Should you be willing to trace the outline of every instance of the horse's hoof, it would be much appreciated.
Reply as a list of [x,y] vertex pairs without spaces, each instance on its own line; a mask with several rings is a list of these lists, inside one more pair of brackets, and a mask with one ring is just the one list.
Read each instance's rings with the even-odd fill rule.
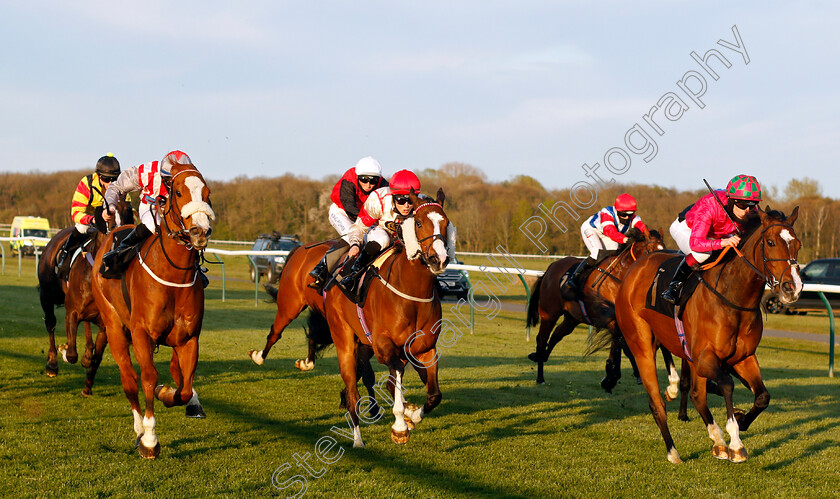
[[537,356],[536,352],[533,352],[527,355],[528,359],[534,362],[538,362]]
[[165,385],[161,384],[160,384],[156,386],[154,390],[154,394],[155,398],[160,399],[160,396],[159,398],[160,393],[165,387]]
[[712,449],[712,454],[715,458],[723,460],[729,460],[729,452],[728,447],[724,444],[715,444]]
[[679,391],[676,387],[672,390],[670,385],[665,391],[664,396],[665,400],[668,402],[674,401],[677,397],[679,393]]
[[91,364],[91,358],[89,355],[85,354],[80,361],[81,366],[85,368],[89,368]]
[[92,394],[92,389],[88,388],[90,387],[84,387],[82,391],[82,396],[85,397],[90,397]]
[[612,393],[612,389],[616,386],[618,380],[606,377],[601,380],[600,385],[607,393]]
[[679,414],[678,416],[678,420],[687,422],[691,420],[690,419],[687,415],[688,414]]
[[413,421],[408,416],[404,416],[404,420],[409,430],[413,430],[415,429],[415,425]]
[[642,380],[640,376],[636,376],[636,383],[637,385],[641,385],[643,384]]
[[141,439],[142,438],[144,434],[140,433],[142,434],[137,435],[135,442],[135,449],[138,449],[140,445]]
[[746,415],[743,410],[738,408],[734,408],[734,414],[735,419],[739,426],[739,431],[746,431],[749,425],[745,426],[744,421]]
[[45,373],[48,377],[53,378],[57,376],[58,372],[58,365],[52,365],[48,363],[45,367]]
[[673,464],[680,464],[683,462],[680,457],[676,449],[674,448],[673,448],[668,452],[667,457],[668,461]]
[[404,444],[408,442],[410,435],[410,430],[406,430],[401,432],[398,432],[392,428],[391,435],[392,441],[397,444]]
[[295,361],[295,368],[296,368],[302,371],[309,371],[314,369],[315,363],[309,361],[305,359],[299,359]]
[[145,459],[154,459],[158,457],[160,452],[160,445],[158,441],[154,448],[149,448],[143,445],[142,441],[138,440],[138,450],[141,457]]
[[736,450],[728,449],[728,458],[730,462],[736,463],[740,463],[744,462],[748,459],[748,455],[746,450],[743,446],[742,448]]
[[203,408],[199,403],[194,405],[187,405],[185,409],[185,416],[189,418],[203,419],[206,418],[206,414],[203,410]]
[[262,352],[260,351],[250,350],[248,353],[249,356],[255,364],[259,365],[263,365],[264,361],[264,359],[262,356]]

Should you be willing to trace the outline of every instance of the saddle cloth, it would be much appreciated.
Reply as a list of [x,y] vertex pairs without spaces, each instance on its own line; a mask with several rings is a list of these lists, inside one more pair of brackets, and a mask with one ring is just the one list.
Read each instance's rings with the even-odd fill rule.
[[[384,250],[363,272],[361,278],[359,278],[358,283],[353,290],[347,290],[338,285],[338,287],[350,301],[361,307],[364,305],[369,288],[372,281],[379,276],[379,271],[390,256],[397,252],[402,248],[395,245],[392,245]],[[342,275],[340,271],[335,279],[332,280],[325,289],[327,289],[336,283],[336,280]]]
[[[646,308],[653,310],[669,317],[674,318],[675,305],[673,305],[664,300],[661,295],[668,287],[675,273],[677,268],[683,257],[681,256],[675,256],[664,261],[658,269],[653,281],[648,290],[646,302]],[[677,304],[680,308],[680,317],[685,304],[693,293],[700,281],[697,273],[692,272],[686,279],[683,285],[680,297]]]

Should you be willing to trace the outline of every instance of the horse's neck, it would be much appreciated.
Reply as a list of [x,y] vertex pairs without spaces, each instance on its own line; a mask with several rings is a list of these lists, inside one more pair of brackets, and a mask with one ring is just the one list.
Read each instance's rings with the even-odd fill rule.
[[[723,264],[716,266],[712,270],[719,269],[716,274],[709,276],[710,283],[721,291],[726,290],[725,295],[738,299],[747,300],[751,302],[760,300],[765,283],[752,267],[761,268],[759,262],[750,262],[748,257],[755,257],[757,246],[752,246],[751,250],[742,252],[744,257],[736,256]],[[719,282],[723,286],[715,286]],[[752,234],[751,239],[756,236]]]
[[434,287],[434,276],[430,270],[425,266],[419,258],[414,260],[408,260],[404,252],[395,256],[396,260],[394,266],[393,278],[399,278],[401,282],[412,286],[416,283],[418,292],[428,291]]
[[[173,271],[186,272],[192,272],[196,265],[197,252],[180,243],[175,239],[164,233],[165,229],[162,225],[158,232],[149,238],[151,246],[149,252],[161,252],[161,245],[165,254],[157,254],[154,259],[162,267],[170,267]],[[157,241],[158,237],[161,241]]]

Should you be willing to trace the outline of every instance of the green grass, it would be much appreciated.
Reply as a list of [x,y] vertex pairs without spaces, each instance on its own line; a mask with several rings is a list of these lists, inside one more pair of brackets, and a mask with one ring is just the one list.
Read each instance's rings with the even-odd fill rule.
[[[318,478],[308,477],[307,497],[603,497],[744,496],[831,497],[840,489],[840,395],[837,380],[827,378],[827,345],[765,337],[757,352],[772,399],[770,407],[742,437],[751,459],[740,465],[714,460],[705,428],[692,408],[690,423],[677,421],[675,403],[668,404],[670,428],[685,463],[677,466],[667,463],[661,437],[650,415],[645,391],[635,383],[625,360],[622,381],[610,396],[600,389],[605,354],[583,357],[587,329],[581,328],[560,344],[546,367],[547,385],[535,385],[535,366],[525,358],[535,345],[525,340],[523,314],[503,313],[491,320],[477,313],[475,334],[465,334],[440,356],[442,404],[420,423],[405,446],[397,446],[389,440],[390,412],[375,424],[361,426],[367,448],[353,449],[339,436],[344,454]],[[283,495],[272,486],[272,473],[286,462],[294,468],[280,475],[281,481],[300,471],[293,455],[312,454],[315,443],[335,426],[345,425],[338,403],[339,379],[334,351],[330,349],[312,373],[294,370],[293,361],[306,353],[300,323],[292,324],[263,367],[255,366],[246,356],[247,349],[262,349],[275,306],[253,301],[253,284],[247,281],[247,265],[231,262],[227,268],[227,301],[220,302],[220,281],[213,280],[209,289],[196,385],[208,417],[204,420],[186,420],[182,408],[155,407],[162,453],[157,461],[142,461],[133,447],[132,419],[111,354],[107,351],[91,398],[82,398],[83,368],[61,363],[59,376],[51,379],[43,375],[47,344],[31,266],[18,279],[16,266],[0,279],[0,477],[3,496],[74,496],[235,497]],[[414,373],[407,374],[408,400],[422,404],[425,391]],[[168,381],[169,348],[161,348],[156,358],[162,381]],[[738,385],[735,404],[746,409],[752,402],[751,394]],[[712,411],[723,422],[722,400],[711,396]],[[375,363],[378,376],[385,370]]]

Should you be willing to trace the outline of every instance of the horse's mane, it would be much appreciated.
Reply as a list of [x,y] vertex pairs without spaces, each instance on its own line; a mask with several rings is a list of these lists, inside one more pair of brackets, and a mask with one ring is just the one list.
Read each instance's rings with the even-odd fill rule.
[[652,238],[659,240],[663,240],[661,233],[658,230],[654,229],[649,229],[649,232]]
[[[755,231],[761,227],[761,219],[757,211],[751,211],[742,225],[743,231],[742,241],[744,241],[750,237]],[[772,209],[768,205],[766,208],[765,214],[775,221],[782,222],[786,220],[785,214],[781,211]]]
[[625,235],[628,239],[628,243],[632,243],[644,241],[645,237],[641,230],[636,227],[631,227]]

